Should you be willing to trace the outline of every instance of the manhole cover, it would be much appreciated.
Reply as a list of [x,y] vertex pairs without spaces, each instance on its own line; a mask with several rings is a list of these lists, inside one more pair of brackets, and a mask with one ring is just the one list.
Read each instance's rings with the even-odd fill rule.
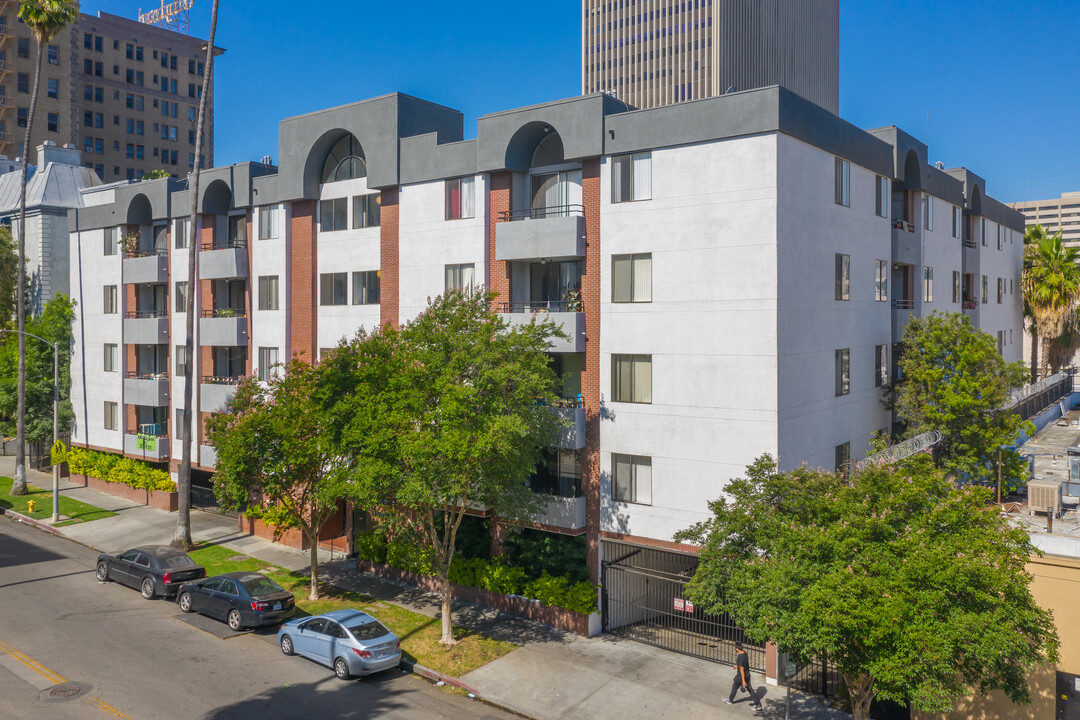
[[50,688],[41,692],[39,697],[44,700],[60,701],[72,699],[84,693],[89,688],[75,683],[65,683]]
[[239,562],[249,560],[249,556],[240,554],[241,555],[234,555],[226,559],[230,562]]

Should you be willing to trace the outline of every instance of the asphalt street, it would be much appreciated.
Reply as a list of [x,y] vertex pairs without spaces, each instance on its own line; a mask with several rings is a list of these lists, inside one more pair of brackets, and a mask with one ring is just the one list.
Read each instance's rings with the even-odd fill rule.
[[2,517],[0,521],[0,719],[60,720],[101,718],[227,720],[286,718],[472,718],[489,719],[513,717],[494,708],[435,687],[423,679],[394,670],[373,677],[342,682],[328,669],[300,657],[285,657],[277,647],[273,629],[235,635],[207,625],[211,632],[192,625],[171,600],[145,601],[137,591],[113,583],[101,584],[93,577],[97,551]]

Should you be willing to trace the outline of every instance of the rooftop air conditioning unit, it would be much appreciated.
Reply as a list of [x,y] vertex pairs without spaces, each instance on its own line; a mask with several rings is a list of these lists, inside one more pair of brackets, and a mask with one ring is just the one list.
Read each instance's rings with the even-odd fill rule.
[[1027,483],[1029,515],[1033,515],[1037,512],[1047,512],[1048,508],[1052,509],[1054,516],[1060,518],[1062,513],[1062,482],[1057,480],[1041,479],[1032,479]]

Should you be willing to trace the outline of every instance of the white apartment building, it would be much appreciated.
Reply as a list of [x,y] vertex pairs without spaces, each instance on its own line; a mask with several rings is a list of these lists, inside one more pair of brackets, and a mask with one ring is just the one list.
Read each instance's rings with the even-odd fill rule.
[[[526,322],[539,312],[563,325],[569,337],[551,348],[570,406],[559,410],[574,421],[537,488],[551,494],[548,512],[533,520],[540,530],[588,537],[590,576],[604,583],[603,620],[610,631],[656,615],[628,596],[627,563],[663,578],[675,589],[694,549],[673,543],[674,533],[708,517],[708,504],[761,453],[772,453],[786,470],[805,463],[830,469],[867,453],[872,435],[894,423],[882,404],[881,386],[892,374],[903,327],[911,315],[961,311],[996,338],[1006,359],[1020,359],[1022,216],[988,196],[984,180],[964,169],[941,171],[927,163],[927,147],[894,126],[865,132],[786,89],[773,87],[635,111],[605,95],[586,96],[482,116],[474,140],[464,140],[461,113],[398,93],[281,121],[279,167],[248,163],[204,171],[200,190],[198,279],[189,286],[183,229],[190,204],[185,181],[165,179],[83,190],[83,207],[70,212],[71,289],[78,302],[72,373],[76,425],[72,443],[178,465],[183,362],[193,362],[199,383],[193,420],[199,473],[212,473],[215,455],[204,439],[204,418],[226,406],[236,380],[301,352],[310,359],[362,327],[408,321],[447,288],[482,283],[498,293],[497,306],[510,322]],[[197,356],[184,359],[183,296],[197,293]],[[137,231],[141,247],[128,258],[117,252],[117,237]],[[155,451],[137,450],[135,432],[160,435]]]

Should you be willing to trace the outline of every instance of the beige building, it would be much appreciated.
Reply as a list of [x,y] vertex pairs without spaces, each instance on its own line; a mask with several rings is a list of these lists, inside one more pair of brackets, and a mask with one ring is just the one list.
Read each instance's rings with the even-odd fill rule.
[[[35,147],[50,141],[61,147],[69,143],[83,151],[83,166],[94,169],[104,182],[138,178],[158,167],[183,177],[194,164],[195,123],[204,70],[204,40],[102,12],[95,16],[84,14],[43,50],[42,75],[31,145]],[[18,2],[0,0],[0,153],[10,158],[21,156],[34,75],[37,45],[30,30],[17,19]],[[203,166],[213,166],[213,84],[211,80],[203,158]]]
[[1063,193],[1059,199],[1018,202],[1009,205],[1024,214],[1028,228],[1040,223],[1049,234],[1062,233],[1063,240],[1069,245],[1080,246],[1080,192]]
[[838,115],[838,71],[839,6],[837,0],[582,0],[582,93],[604,92],[640,109],[720,95],[730,90],[741,91],[779,84]]

